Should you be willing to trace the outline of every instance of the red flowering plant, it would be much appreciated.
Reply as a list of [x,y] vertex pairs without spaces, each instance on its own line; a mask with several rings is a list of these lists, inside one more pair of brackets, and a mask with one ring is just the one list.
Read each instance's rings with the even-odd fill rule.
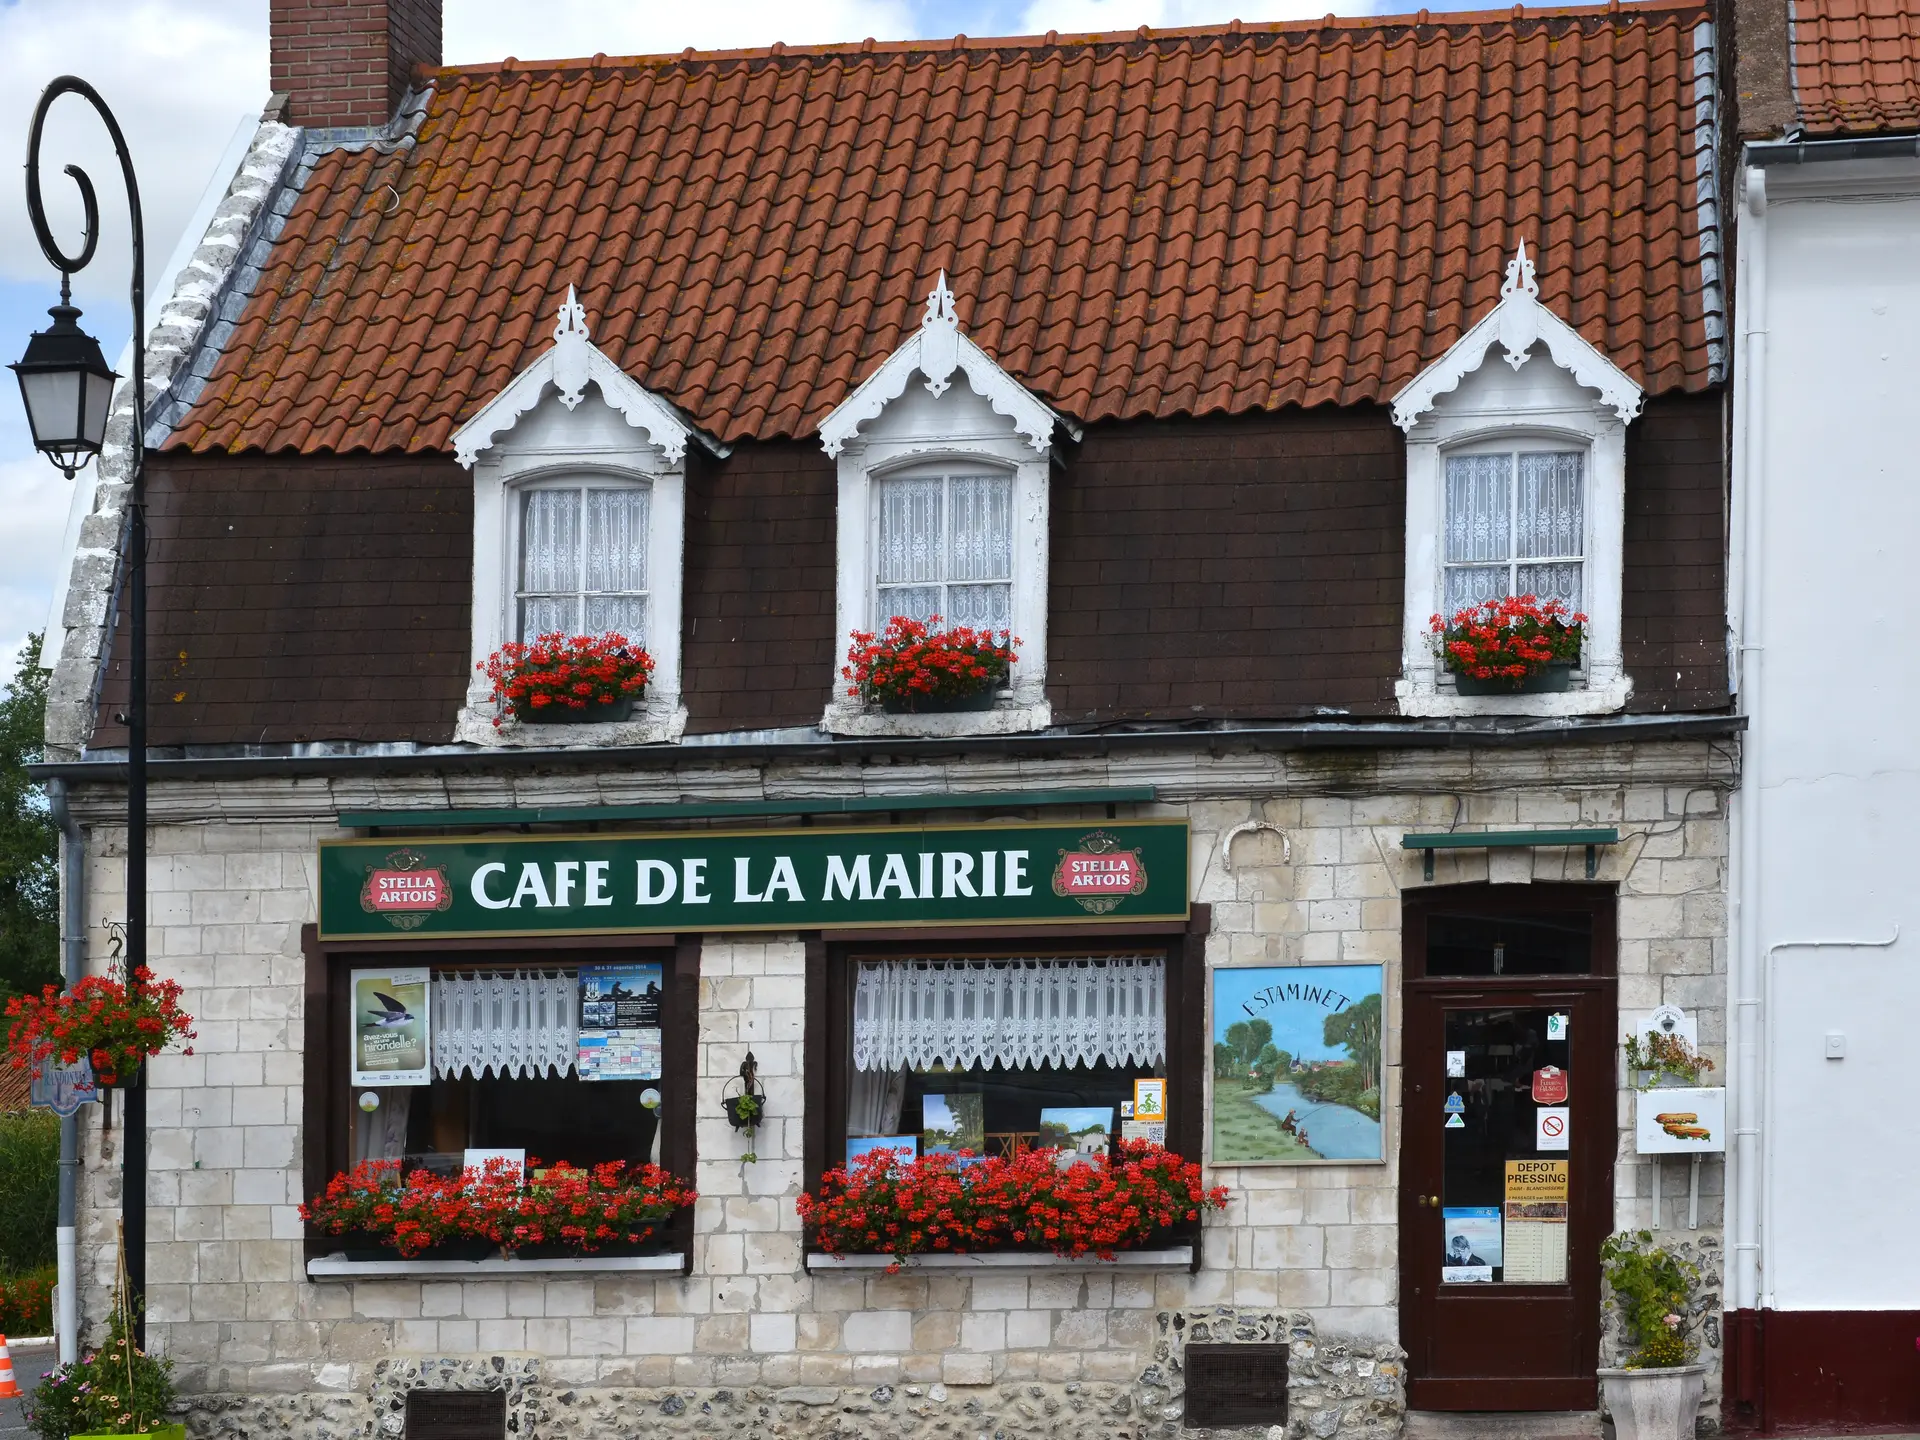
[[108,977],[86,976],[65,993],[49,984],[39,996],[17,996],[8,1001],[5,1014],[11,1021],[7,1042],[10,1064],[17,1069],[33,1068],[50,1059],[71,1066],[83,1057],[90,1063],[96,1083],[107,1087],[132,1079],[144,1059],[159,1053],[174,1041],[196,1039],[191,1017],[179,1006],[183,991],[178,981],[158,979],[149,968],[135,968],[131,986]]
[[815,1244],[828,1254],[890,1254],[894,1271],[912,1255],[1026,1248],[1107,1260],[1228,1202],[1225,1187],[1205,1187],[1200,1166],[1147,1141],[1125,1141],[1116,1156],[1096,1156],[1059,1168],[1054,1150],[1031,1149],[1012,1159],[933,1154],[906,1161],[886,1151],[869,1152],[851,1169],[833,1169],[824,1174],[818,1193],[801,1194],[796,1207]]
[[589,722],[611,713],[610,707],[642,696],[655,664],[648,652],[618,633],[590,636],[553,632],[540,635],[530,643],[508,642],[477,667],[493,684],[492,696],[513,718]]
[[854,630],[842,675],[849,683],[846,694],[888,710],[905,711],[949,709],[1005,686],[1021,640],[1007,631],[976,630],[965,626],[941,627],[941,617],[933,614],[926,623],[898,615],[891,617],[880,634]]
[[1552,598],[1542,601],[1531,594],[1490,599],[1462,609],[1445,621],[1438,613],[1429,618],[1436,651],[1452,674],[1519,687],[1531,676],[1553,663],[1573,663],[1579,660],[1587,617]]
[[418,1168],[404,1173],[399,1161],[369,1160],[332,1179],[324,1191],[300,1207],[300,1218],[329,1234],[378,1239],[410,1259],[446,1241],[484,1240],[509,1252],[531,1246],[555,1245],[576,1254],[592,1253],[610,1245],[642,1245],[658,1225],[697,1198],[694,1190],[660,1167],[610,1162],[583,1169],[560,1162],[543,1169],[530,1159],[526,1181],[519,1167],[496,1157],[482,1167],[448,1175]]

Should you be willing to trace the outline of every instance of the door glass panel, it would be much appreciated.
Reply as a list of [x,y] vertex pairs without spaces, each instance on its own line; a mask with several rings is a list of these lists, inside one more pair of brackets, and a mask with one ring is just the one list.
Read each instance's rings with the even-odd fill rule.
[[1592,968],[1592,914],[1583,910],[1506,917],[1436,914],[1429,917],[1426,952],[1427,974],[1431,976],[1485,977],[1588,974]]
[[1567,1010],[1521,1008],[1447,1009],[1444,1024],[1446,1060],[1441,1204],[1443,1211],[1442,1284],[1565,1284],[1567,1277],[1568,1206],[1572,1178],[1568,1071],[1570,1019]]

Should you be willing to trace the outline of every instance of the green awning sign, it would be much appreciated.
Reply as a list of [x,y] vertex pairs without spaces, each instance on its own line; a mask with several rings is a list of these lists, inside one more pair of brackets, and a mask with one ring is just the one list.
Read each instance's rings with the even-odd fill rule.
[[320,844],[320,933],[322,939],[734,931],[996,923],[1134,922],[1185,919],[1188,913],[1188,828],[1184,819],[1117,823],[677,832],[673,834],[328,841]]

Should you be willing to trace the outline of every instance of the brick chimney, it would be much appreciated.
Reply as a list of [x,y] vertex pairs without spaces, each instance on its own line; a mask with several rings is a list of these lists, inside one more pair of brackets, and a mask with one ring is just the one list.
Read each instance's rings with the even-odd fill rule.
[[442,0],[270,0],[271,90],[287,97],[282,118],[289,124],[314,127],[381,126],[389,122],[408,89],[415,66],[439,66],[442,53]]

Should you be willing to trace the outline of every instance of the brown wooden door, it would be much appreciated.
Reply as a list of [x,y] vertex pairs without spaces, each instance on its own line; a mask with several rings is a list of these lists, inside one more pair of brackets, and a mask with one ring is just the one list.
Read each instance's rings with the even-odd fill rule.
[[[1616,1139],[1612,896],[1589,887],[1529,886],[1532,896],[1489,894],[1426,897],[1408,907],[1400,1205],[1401,1324],[1409,1359],[1409,1404],[1418,1410],[1568,1410],[1594,1407],[1600,1314],[1599,1248],[1612,1223],[1612,1170]],[[1564,1108],[1565,1151],[1553,1147],[1553,1112]],[[1526,955],[1530,934],[1548,934],[1546,958]],[[1565,911],[1547,909],[1548,890],[1581,903]],[[1499,956],[1490,963],[1468,953],[1476,944]],[[1552,1200],[1556,1183],[1564,1183],[1565,1201]]]

